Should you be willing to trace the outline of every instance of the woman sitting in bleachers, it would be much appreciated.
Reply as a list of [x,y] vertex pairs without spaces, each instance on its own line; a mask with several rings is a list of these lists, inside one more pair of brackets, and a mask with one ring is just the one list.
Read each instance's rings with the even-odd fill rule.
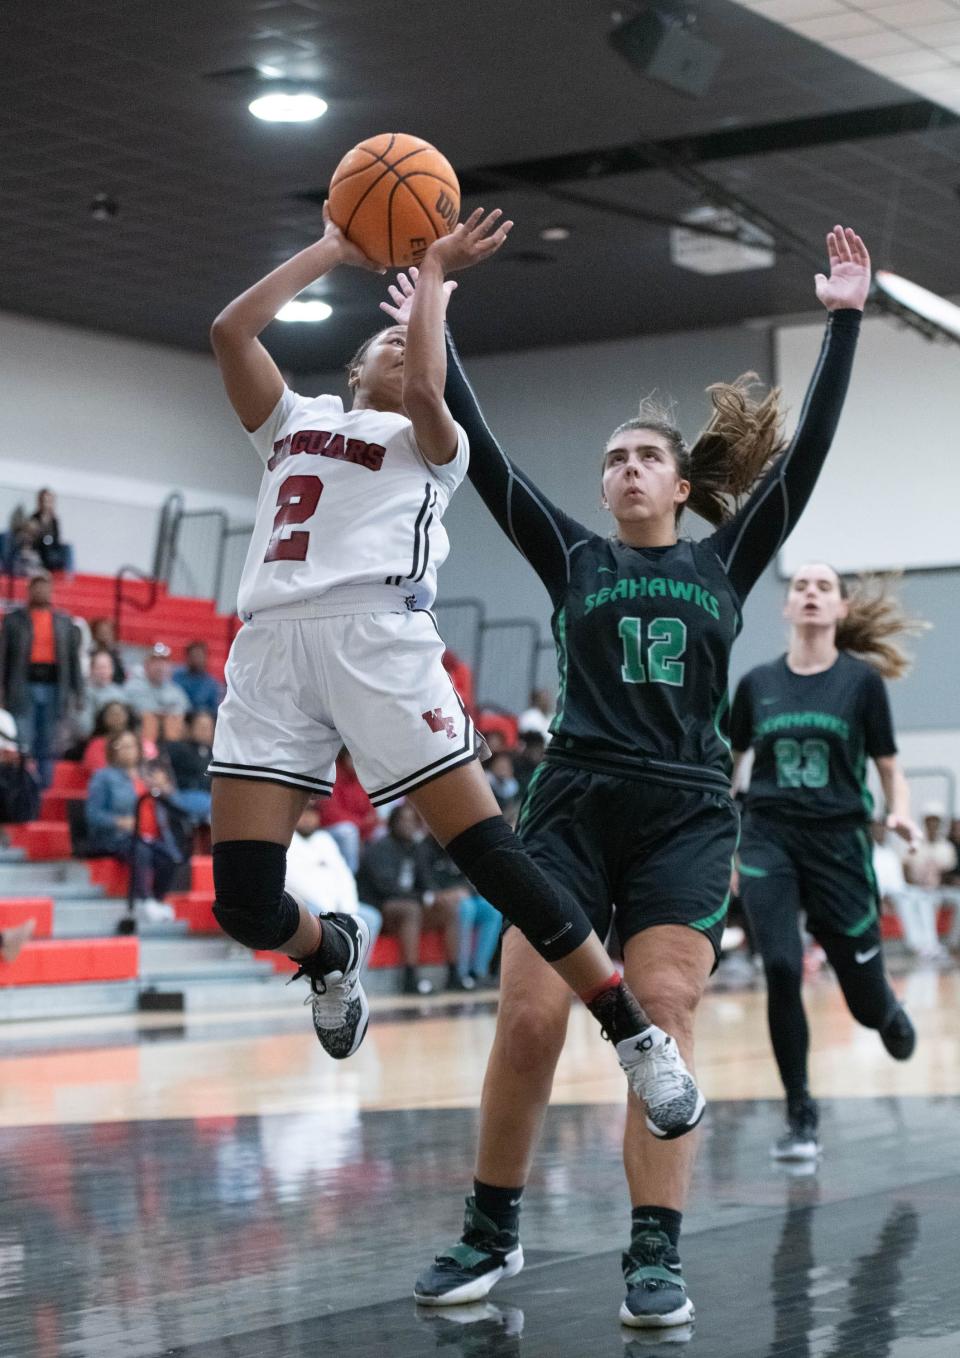
[[182,850],[176,839],[165,799],[154,794],[165,790],[148,784],[141,776],[143,755],[139,738],[133,731],[123,731],[108,738],[106,744],[107,766],[95,772],[88,787],[86,805],[88,852],[92,855],[114,856],[129,866],[133,873],[133,895],[135,900],[153,906],[162,901],[171,885],[177,864],[183,860]]

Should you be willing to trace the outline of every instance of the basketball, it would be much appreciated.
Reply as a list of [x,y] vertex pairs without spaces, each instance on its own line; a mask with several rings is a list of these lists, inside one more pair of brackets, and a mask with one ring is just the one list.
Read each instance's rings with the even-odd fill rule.
[[431,243],[455,229],[460,213],[460,189],[455,172],[445,157],[426,141],[405,133],[380,134],[356,146],[339,163],[329,186],[328,207],[332,220],[369,258],[382,265],[405,268],[418,263]]

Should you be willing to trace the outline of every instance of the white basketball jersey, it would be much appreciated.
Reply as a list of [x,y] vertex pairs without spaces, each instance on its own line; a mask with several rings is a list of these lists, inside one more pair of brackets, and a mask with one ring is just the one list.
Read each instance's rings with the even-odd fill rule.
[[317,601],[344,586],[397,586],[397,600],[409,608],[429,608],[435,598],[437,569],[449,553],[449,541],[440,519],[467,470],[469,453],[466,435],[458,426],[458,449],[453,461],[439,467],[426,460],[418,448],[410,420],[403,415],[366,409],[345,412],[339,396],[301,397],[287,388],[266,422],[249,436],[265,464],[255,523],[239,589],[238,610],[243,617],[265,610]]

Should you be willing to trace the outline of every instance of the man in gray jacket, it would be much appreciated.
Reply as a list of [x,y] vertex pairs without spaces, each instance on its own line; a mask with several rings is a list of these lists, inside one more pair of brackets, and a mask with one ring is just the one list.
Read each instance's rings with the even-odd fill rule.
[[59,719],[67,713],[72,700],[79,702],[84,691],[80,664],[78,631],[67,613],[52,608],[52,581],[48,572],[37,570],[30,576],[26,606],[12,609],[6,616],[0,629],[0,702],[16,719],[21,741],[34,755],[42,787],[48,787],[51,783]]

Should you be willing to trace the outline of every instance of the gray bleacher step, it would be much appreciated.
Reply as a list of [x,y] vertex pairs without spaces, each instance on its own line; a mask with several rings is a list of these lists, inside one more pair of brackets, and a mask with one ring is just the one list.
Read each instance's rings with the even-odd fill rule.
[[[285,987],[282,976],[274,976],[252,981],[243,979],[196,982],[189,980],[183,982],[179,991],[184,995],[184,1007],[187,1012],[229,1010],[288,1009],[295,1014],[302,1005],[304,994],[300,986]],[[309,1013],[304,1013],[305,1033],[311,1032]]]
[[0,988],[0,1022],[7,1021],[128,1013],[136,1012],[138,1004],[139,984],[134,980],[111,982],[65,983],[54,986],[34,985]]
[[184,984],[190,983],[253,982],[270,980],[276,975],[268,962],[253,962],[246,965],[227,963],[218,966],[209,964],[184,965],[177,969],[166,969],[159,971],[141,968],[140,983],[142,987],[154,987],[160,989],[175,989]]
[[47,861],[35,861],[26,860],[19,862],[0,862],[0,895],[35,894],[33,884],[38,883],[65,888],[83,887],[101,893],[101,888],[91,886],[88,870],[83,862],[75,860]]
[[[52,936],[56,938],[108,937],[117,934],[119,923],[128,917],[126,901],[105,898],[94,901],[64,900],[58,897],[54,903]],[[189,926],[186,921],[176,920],[155,923],[138,919],[136,932],[139,939],[182,939],[189,935]]]
[[7,847],[0,847],[0,865],[7,863],[18,863],[26,860],[26,852],[24,848],[9,846]]

